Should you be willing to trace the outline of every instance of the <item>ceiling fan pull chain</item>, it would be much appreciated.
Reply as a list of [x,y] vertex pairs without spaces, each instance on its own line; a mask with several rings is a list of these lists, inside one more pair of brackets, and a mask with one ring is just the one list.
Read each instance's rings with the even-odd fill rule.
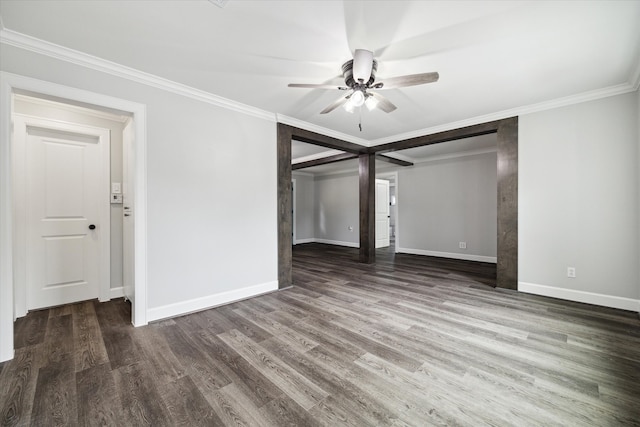
[[361,133],[362,131],[362,107],[359,107],[359,129]]

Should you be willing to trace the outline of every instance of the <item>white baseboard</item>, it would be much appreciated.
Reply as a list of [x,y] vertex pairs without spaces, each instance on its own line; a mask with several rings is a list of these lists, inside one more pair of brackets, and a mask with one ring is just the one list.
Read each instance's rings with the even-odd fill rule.
[[299,244],[312,243],[316,242],[316,239],[314,238],[307,238],[305,239],[298,239],[293,243],[295,244]]
[[124,297],[124,290],[123,286],[118,286],[120,287],[114,287],[110,288],[110,290],[109,295],[110,299],[115,299]]
[[578,302],[619,309],[633,311],[640,313],[640,300],[582,291],[523,282],[518,282],[518,291],[533,294]]
[[318,243],[335,245],[355,248],[359,248],[359,243],[340,241],[324,239],[312,238],[308,238],[306,239],[300,239],[296,240],[294,244],[313,243]]
[[469,254],[451,253],[408,248],[397,248],[396,252],[409,254],[430,256],[454,259],[474,261],[492,263],[497,263],[497,257],[492,257]]
[[149,322],[182,315],[207,309],[256,296],[278,290],[278,282],[274,281],[263,284],[251,286],[235,290],[223,292],[216,294],[154,308],[147,309],[147,319]]
[[315,242],[318,243],[328,244],[342,246],[355,248],[359,248],[359,243],[340,241],[331,240],[323,239],[314,239]]

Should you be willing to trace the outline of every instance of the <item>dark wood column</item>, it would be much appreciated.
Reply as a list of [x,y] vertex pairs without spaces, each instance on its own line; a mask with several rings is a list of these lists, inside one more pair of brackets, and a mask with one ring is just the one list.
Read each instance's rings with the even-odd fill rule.
[[509,119],[501,120],[497,132],[497,279],[496,284],[498,288],[517,289],[518,283],[518,118],[514,117]]
[[361,154],[359,158],[359,215],[360,219],[359,224],[360,238],[359,261],[365,263],[375,263],[375,154]]
[[290,127],[278,124],[277,133],[277,171],[278,175],[277,196],[278,245],[278,279],[279,289],[285,288],[292,285],[292,184],[291,174],[292,170],[291,159],[291,143],[292,135]]

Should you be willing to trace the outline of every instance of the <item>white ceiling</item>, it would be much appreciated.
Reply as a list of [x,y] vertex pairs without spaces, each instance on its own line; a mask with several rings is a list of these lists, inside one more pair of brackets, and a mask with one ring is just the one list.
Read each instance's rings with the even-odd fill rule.
[[[4,28],[93,55],[239,102],[370,141],[450,124],[599,90],[636,84],[640,60],[640,1],[368,1],[268,1],[230,0],[223,9],[206,0],[176,1],[21,1],[1,0],[0,14]],[[357,47],[372,50],[379,61],[378,78],[438,70],[441,80],[432,84],[383,92],[399,109],[391,113],[362,111],[363,132],[358,131],[359,115],[338,109],[324,116],[317,113],[341,94],[335,91],[287,88],[287,83],[341,83],[340,67]]]

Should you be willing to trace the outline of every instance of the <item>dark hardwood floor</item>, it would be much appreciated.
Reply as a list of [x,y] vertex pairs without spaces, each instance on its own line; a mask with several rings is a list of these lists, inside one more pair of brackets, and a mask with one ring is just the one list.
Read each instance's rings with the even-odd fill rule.
[[130,306],[121,299],[103,304],[93,301],[33,312],[15,323],[15,359],[0,365],[0,413],[2,425],[129,425],[362,426],[489,425],[512,426],[601,426],[640,425],[640,322],[634,313],[494,289],[495,265],[395,254],[379,249],[375,266],[357,263],[358,250],[313,244],[294,247],[294,288],[138,328],[130,326]]

